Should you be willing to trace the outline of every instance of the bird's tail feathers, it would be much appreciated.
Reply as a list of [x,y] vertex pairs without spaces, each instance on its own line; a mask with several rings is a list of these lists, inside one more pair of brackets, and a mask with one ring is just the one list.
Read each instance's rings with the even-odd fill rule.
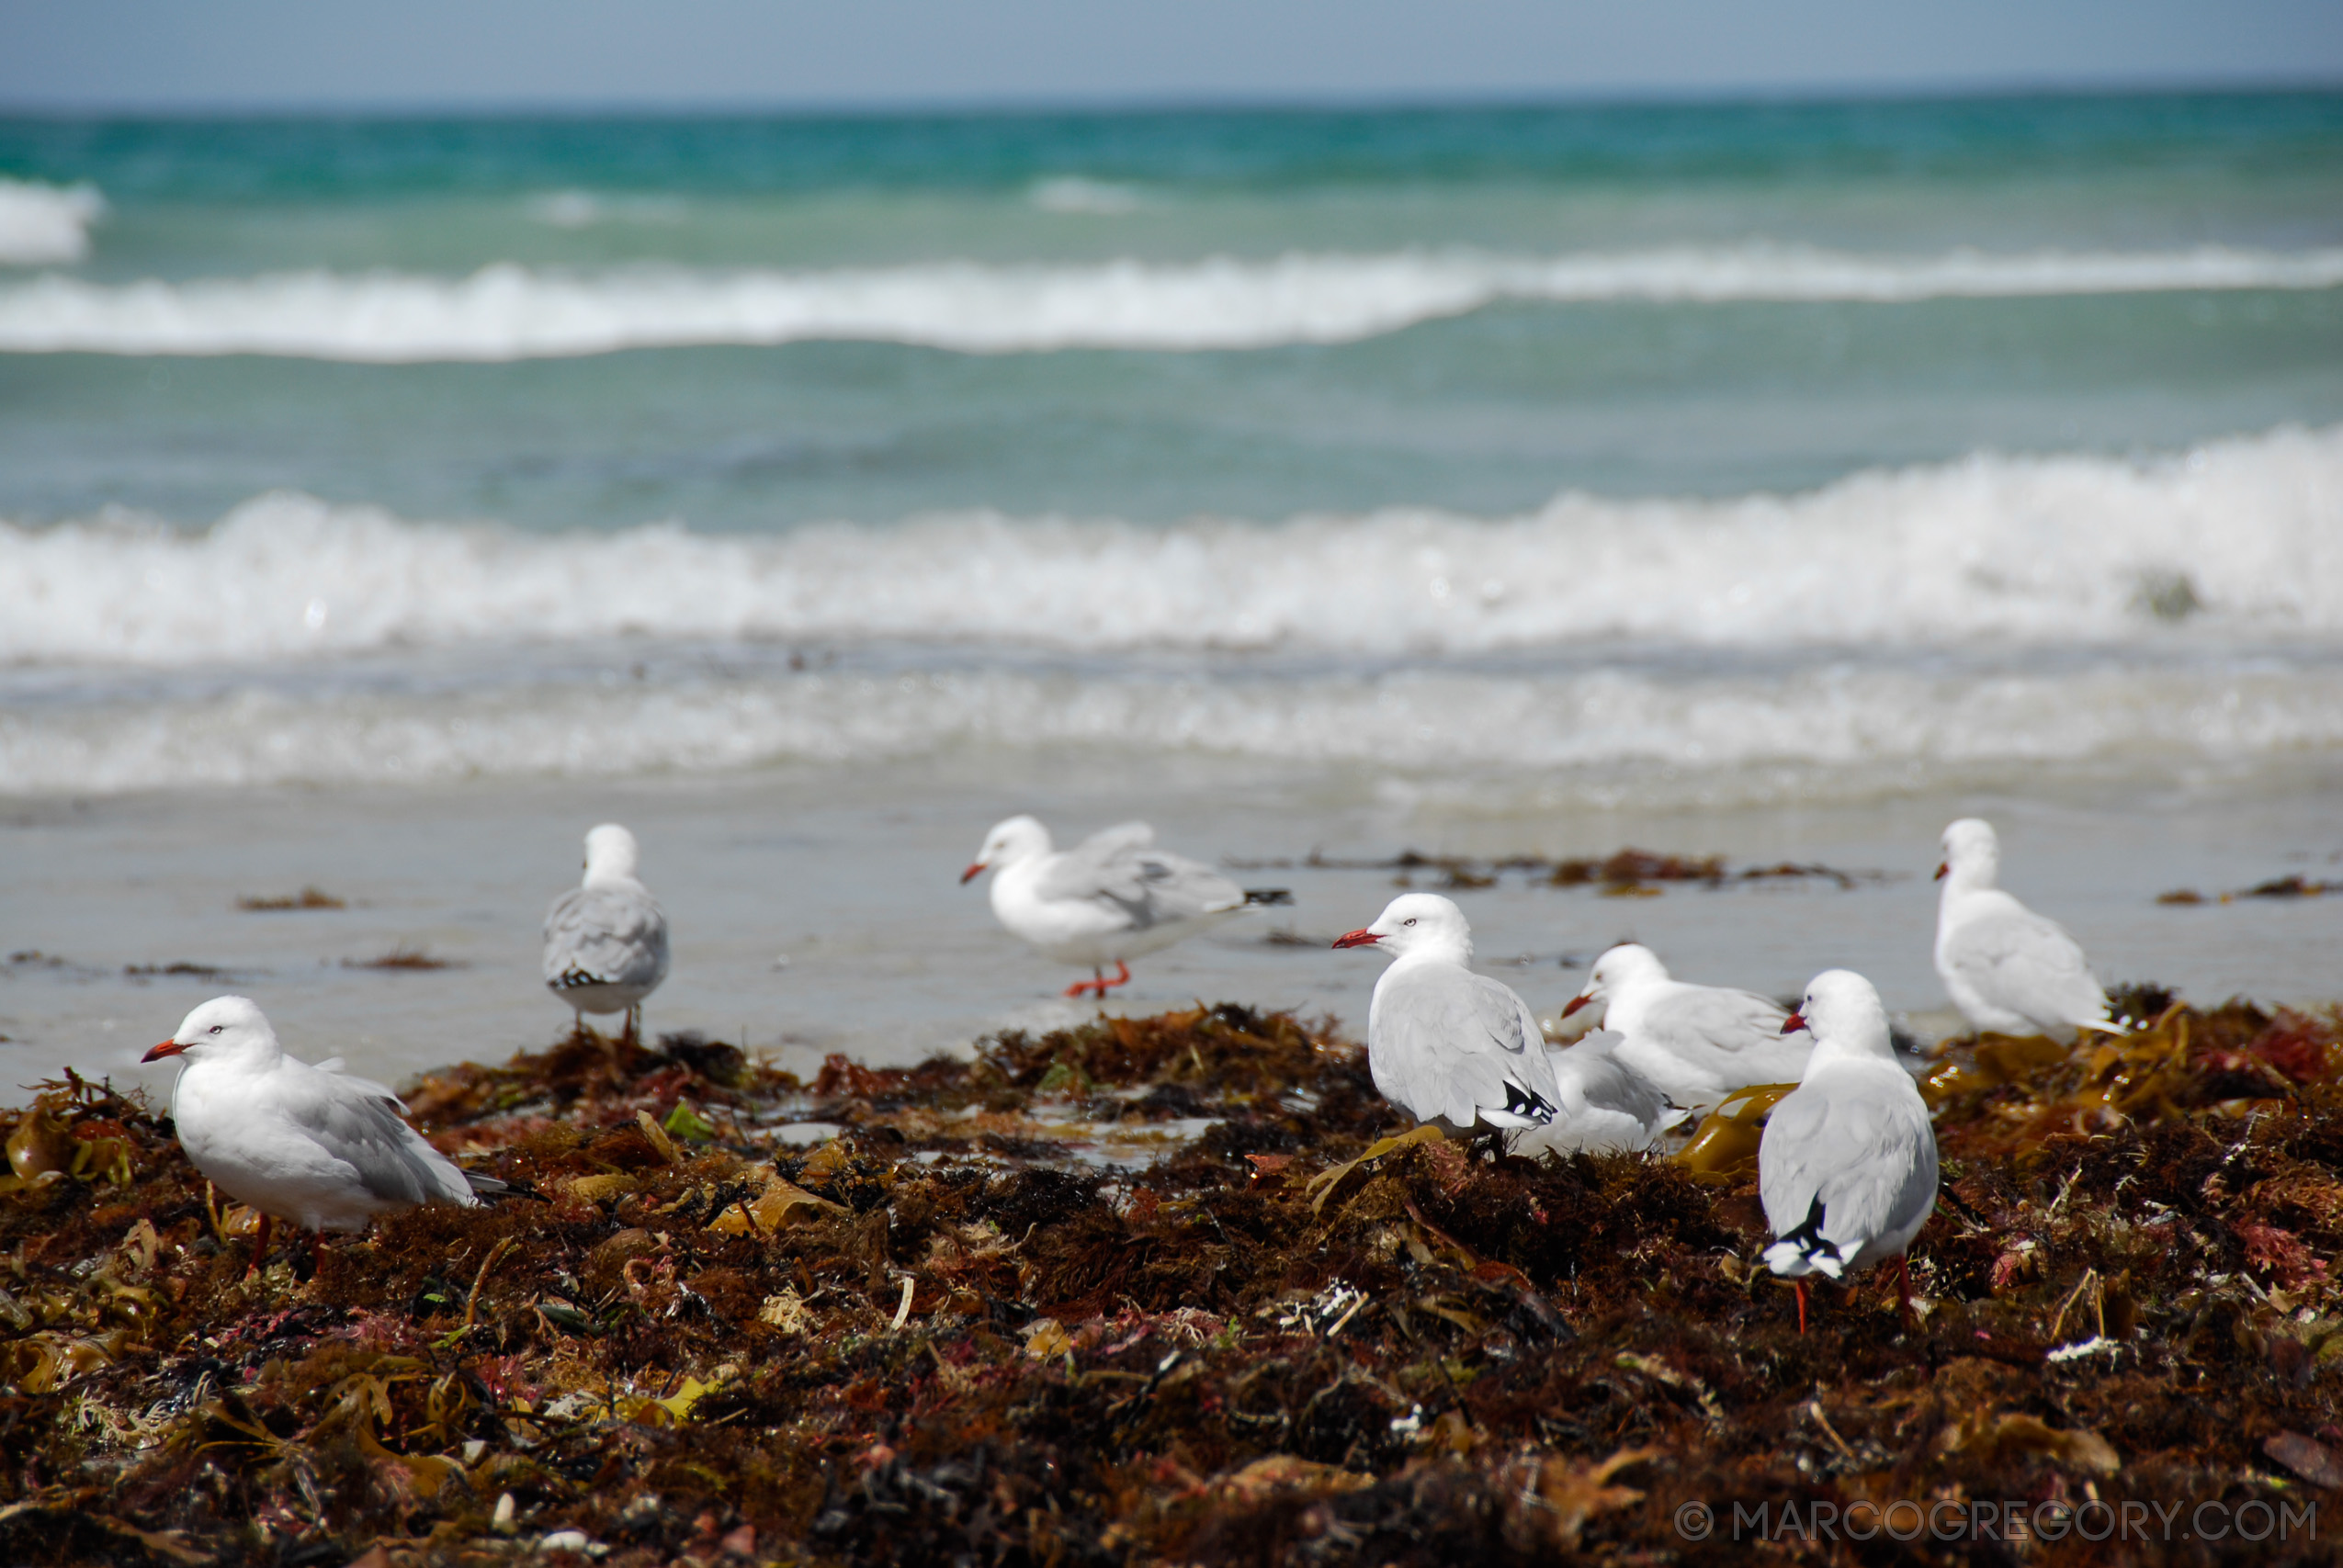
[[1801,1242],[1784,1240],[1774,1243],[1764,1251],[1763,1259],[1771,1272],[1779,1276],[1794,1278],[1819,1272],[1835,1280],[1842,1276],[1844,1264],[1833,1250],[1811,1251]]

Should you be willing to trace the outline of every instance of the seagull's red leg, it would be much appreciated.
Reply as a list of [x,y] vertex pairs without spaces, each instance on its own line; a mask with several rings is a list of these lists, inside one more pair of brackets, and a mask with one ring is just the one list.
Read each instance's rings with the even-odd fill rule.
[[1805,1336],[1807,1331],[1808,1300],[1808,1283],[1802,1278],[1793,1281],[1797,1305],[1800,1336]]
[[1070,986],[1063,994],[1070,998],[1078,998],[1095,987],[1102,998],[1105,984],[1102,972],[1094,968],[1094,980],[1089,982],[1078,981]]
[[247,1271],[248,1276],[259,1273],[266,1264],[272,1226],[272,1216],[264,1212],[260,1213],[251,1262]]
[[1118,973],[1116,977],[1111,981],[1101,978],[1098,983],[1098,995],[1103,999],[1105,989],[1128,984],[1131,976],[1125,961],[1118,959],[1117,964]]

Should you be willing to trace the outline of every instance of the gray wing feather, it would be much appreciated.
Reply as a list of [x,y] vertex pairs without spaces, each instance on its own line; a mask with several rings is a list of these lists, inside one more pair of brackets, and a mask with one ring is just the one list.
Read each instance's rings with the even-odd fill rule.
[[1529,1124],[1521,1117],[1507,1113],[1509,1083],[1553,1105],[1559,1094],[1534,1014],[1513,991],[1492,978],[1444,964],[1387,974],[1371,1023],[1371,1049],[1387,1060],[1399,1100],[1421,1119],[1444,1118],[1458,1126]]
[[1785,1010],[1769,999],[1754,993],[1720,987],[1688,987],[1658,1001],[1645,1015],[1643,1029],[1664,1045],[1705,1047],[1733,1054],[1765,1047],[1778,1042]]
[[1770,1115],[1759,1149],[1760,1197],[1770,1224],[1778,1235],[1804,1224],[1817,1197],[1824,1203],[1823,1235],[1853,1254],[1858,1244],[1896,1229],[1920,1164],[1933,1161],[1934,1141],[1923,1110],[1858,1081],[1852,1085],[1802,1088],[1780,1101]]
[[573,888],[556,900],[546,919],[543,975],[549,984],[578,976],[593,983],[654,987],[665,977],[669,964],[668,922],[662,908],[649,895],[626,887],[599,886]]
[[1239,886],[1204,863],[1153,847],[1153,831],[1146,823],[1131,822],[1106,829],[1056,857],[1035,886],[1037,896],[1047,900],[1095,900],[1117,906],[1137,929],[1200,917],[1243,906],[1245,894]]
[[356,1171],[368,1192],[386,1201],[409,1204],[430,1201],[473,1202],[472,1190],[460,1168],[433,1148],[402,1119],[400,1100],[384,1086],[340,1074],[312,1072],[287,1088],[282,1107],[286,1115]]
[[1970,918],[1955,930],[1950,962],[1986,997],[2041,1023],[2089,1021],[2106,1017],[2107,1001],[2078,943],[2058,924],[2020,905]]
[[1627,1064],[1617,1059],[1613,1051],[1623,1037],[1614,1032],[1597,1032],[1565,1048],[1547,1047],[1558,1081],[1574,1084],[1591,1109],[1627,1113],[1648,1129],[1657,1127],[1666,1109],[1666,1100],[1656,1086]]

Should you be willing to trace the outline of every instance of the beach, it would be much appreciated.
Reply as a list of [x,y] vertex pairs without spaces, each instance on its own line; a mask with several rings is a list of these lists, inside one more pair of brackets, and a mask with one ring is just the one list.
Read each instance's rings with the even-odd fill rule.
[[[2343,711],[2343,111],[2329,93],[1535,107],[818,117],[6,119],[0,132],[0,1060],[17,1083],[63,1065],[112,1072],[203,994],[249,988],[300,1034],[386,1077],[542,1043],[568,1021],[534,976],[536,929],[594,822],[627,821],[676,927],[676,969],[652,1016],[807,1065],[832,1048],[899,1063],[1008,1025],[1072,1022],[1060,974],[1022,952],[951,879],[994,819],[1035,810],[1065,840],[1132,818],[1210,863],[1666,852],[1863,874],[1612,900],[1508,874],[1465,894],[1483,952],[1550,1010],[1602,944],[1636,934],[1698,977],[1789,994],[1825,962],[1862,967],[1918,1036],[1948,1025],[1926,955],[1935,836],[1956,815],[1998,821],[2020,894],[2077,931],[2104,976],[2294,1002],[2331,996],[2332,901],[2216,900],[2280,877],[2326,880]],[[1357,1020],[1367,976],[1308,944],[1372,916],[1388,875],[1263,868],[1297,902],[1140,965],[1144,1006],[1231,995]],[[314,886],[345,908],[243,913]]]
[[[1674,1562],[1770,1548],[1834,1562],[1881,1535],[2043,1561],[2258,1562],[2311,1546],[2343,1468],[2332,1409],[2343,984],[2343,94],[2266,91],[1270,109],[0,118],[0,1440],[11,1453],[0,1540],[26,1562]],[[1647,943],[1680,977],[1795,1002],[1830,967],[1868,976],[1930,1117],[1856,1191],[1932,1194],[1899,1302],[1883,1268],[1793,1292],[1764,1262],[1770,1240],[1823,1231],[1767,1217],[1754,1097],[1682,1121],[1654,1149],[1536,1161],[1423,1129],[1379,1091],[1364,1040],[1378,958],[1334,947],[1402,890],[1448,895],[1471,921],[1474,963],[1553,1023],[1613,943]],[[1132,964],[1089,1001],[962,876],[995,822],[1030,812],[1065,844],[1126,821],[1270,901]],[[1934,966],[1941,834],[1968,816],[1998,830],[2001,886],[2072,932],[2125,1024],[2066,1041],[1972,1032]],[[584,1031],[544,972],[543,922],[601,822],[630,829],[673,950],[636,1040]],[[191,1156],[294,1128],[337,1160],[391,1146],[445,1183],[357,1235],[282,1244]],[[219,995],[255,998],[292,1056],[395,1086],[431,1157],[365,1083],[303,1077],[181,1019]],[[173,1120],[168,1058],[212,1050],[232,1087]],[[379,1194],[336,1168],[295,1179],[257,1162],[304,1202]],[[257,1086],[288,1080],[343,1110],[270,1124]],[[1865,1106],[1914,1092],[1883,1066]]]

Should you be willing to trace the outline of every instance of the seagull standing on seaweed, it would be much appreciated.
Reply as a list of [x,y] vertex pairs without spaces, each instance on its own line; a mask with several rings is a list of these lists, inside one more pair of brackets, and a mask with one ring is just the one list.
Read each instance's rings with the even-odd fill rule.
[[1471,970],[1470,926],[1457,904],[1436,894],[1409,894],[1394,899],[1373,924],[1335,940],[1334,948],[1374,946],[1393,959],[1372,993],[1368,1029],[1369,1066],[1377,1090],[1421,1122],[1458,1134],[1494,1133],[1511,1152],[1525,1154],[1635,1150],[1651,1146],[1670,1120],[1660,1093],[1615,1055],[1616,1035],[1594,1033],[1566,1049],[1548,1045],[1527,1002],[1502,983]]
[[466,1172],[424,1140],[403,1118],[404,1108],[391,1089],[342,1072],[338,1057],[311,1066],[287,1055],[262,1010],[250,998],[230,996],[209,1000],[188,1013],[175,1034],[144,1054],[145,1063],[177,1058],[184,1064],[171,1096],[171,1112],[179,1142],[195,1167],[213,1186],[262,1215],[251,1267],[256,1270],[266,1258],[272,1221],[281,1219],[310,1233],[312,1263],[319,1233],[361,1231],[376,1216],[428,1202],[474,1205],[478,1193],[504,1191],[504,1183]]
[[[1285,890],[1247,890],[1201,863],[1153,847],[1154,830],[1142,821],[1105,829],[1071,849],[1057,852],[1046,826],[1027,814],[996,823],[960,879],[964,885],[991,868],[990,904],[1000,924],[1054,961],[1092,967],[1092,978],[1068,987],[1069,998],[1092,991],[1102,1000],[1108,989],[1129,982],[1128,959],[1159,951],[1258,906],[1291,902]],[[1103,972],[1106,963],[1115,964],[1117,975],[1110,980]]]
[[549,912],[544,928],[543,977],[550,992],[573,1010],[579,1032],[583,1032],[583,1014],[627,1013],[623,1038],[631,1042],[640,1038],[640,1003],[666,977],[669,967],[669,926],[662,909],[636,875],[639,853],[635,837],[623,826],[603,823],[585,836],[586,855],[581,886],[559,897]]
[[1757,993],[1676,981],[1654,952],[1637,943],[1616,945],[1597,958],[1585,988],[1562,1010],[1566,1018],[1590,1003],[1603,1006],[1603,1027],[1623,1036],[1615,1054],[1680,1106],[1693,1110],[1712,1106],[1738,1089],[1798,1081],[1814,1042],[1805,1031],[1783,1031],[1786,1010]]
[[2060,925],[2029,909],[2013,896],[1998,888],[1998,846],[1995,829],[1981,818],[1962,818],[1948,825],[1941,838],[1942,858],[1935,874],[1942,883],[1934,961],[1952,1000],[1975,1029],[2014,1035],[2045,1035],[2072,1040],[2079,1028],[2122,1033],[2111,1021],[2109,1003],[2079,945]]
[[1914,1079],[1896,1056],[1885,1010],[1873,984],[1849,970],[1828,970],[1816,976],[1783,1029],[1807,1028],[1816,1042],[1798,1088],[1774,1106],[1761,1137],[1759,1156],[1760,1198],[1769,1225],[1778,1238],[1762,1255],[1771,1272],[1794,1280],[1801,1335],[1807,1329],[1807,1276],[1819,1271],[1832,1280],[1893,1258],[1900,1303],[1908,1318],[1910,1295],[1905,1251],[1934,1209],[1939,1183],[1938,1152],[1930,1112]]

